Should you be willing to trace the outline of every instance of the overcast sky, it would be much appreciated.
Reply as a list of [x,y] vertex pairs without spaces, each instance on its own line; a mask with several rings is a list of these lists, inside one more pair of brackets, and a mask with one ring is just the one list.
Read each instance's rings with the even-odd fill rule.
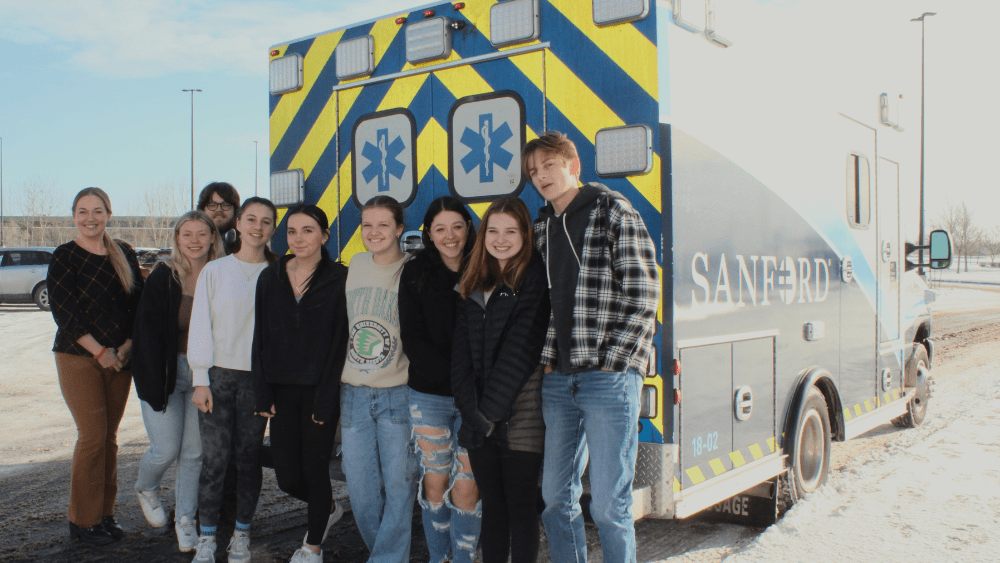
[[[72,195],[83,187],[97,185],[109,191],[118,213],[141,210],[142,192],[168,183],[186,191],[191,181],[191,97],[181,89],[200,88],[194,99],[195,137],[194,185],[198,188],[213,180],[231,181],[244,197],[255,192],[254,141],[258,141],[258,193],[268,195],[268,123],[267,50],[273,44],[426,4],[420,0],[297,0],[293,1],[129,0],[0,0],[0,135],[3,139],[4,214],[17,215],[16,194],[32,178],[54,186],[64,197],[67,215]],[[988,0],[869,0],[885,9],[896,10],[904,21],[930,10],[939,14],[927,19],[927,163],[926,172],[928,219],[947,201],[969,203],[980,225],[1000,225],[1000,182],[994,164],[998,159],[997,127],[1000,123],[1000,107],[995,100],[997,41],[992,34],[1000,15],[999,3]],[[760,3],[837,10],[838,3],[815,0],[755,0]],[[919,73],[920,42],[919,24],[914,23],[911,67]],[[918,115],[907,125],[918,128]]]

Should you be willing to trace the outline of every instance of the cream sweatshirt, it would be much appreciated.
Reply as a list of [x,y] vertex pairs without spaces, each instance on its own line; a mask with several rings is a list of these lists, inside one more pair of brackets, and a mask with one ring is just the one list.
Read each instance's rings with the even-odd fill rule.
[[208,369],[214,366],[245,371],[251,371],[251,351],[255,320],[254,316],[256,284],[260,273],[268,266],[267,262],[254,264],[240,261],[233,255],[207,263],[199,275],[194,296],[188,338],[187,358],[193,373],[193,386],[209,386]]

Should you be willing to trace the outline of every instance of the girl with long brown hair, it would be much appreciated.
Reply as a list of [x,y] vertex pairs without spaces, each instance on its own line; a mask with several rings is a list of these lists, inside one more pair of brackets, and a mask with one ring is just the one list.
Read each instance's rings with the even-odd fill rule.
[[47,282],[52,314],[58,327],[53,348],[61,390],[78,428],[78,438],[73,457],[69,513],[69,536],[98,546],[121,539],[124,533],[113,517],[117,489],[117,430],[123,415],[131,384],[130,362],[133,324],[143,284],[135,252],[126,242],[112,240],[106,229],[112,212],[109,196],[99,188],[92,187],[79,191],[71,207],[78,234],[72,241],[58,247],[49,266]]
[[515,197],[503,197],[494,202],[483,215],[477,240],[459,287],[462,296],[455,327],[451,369],[453,394],[462,419],[458,445],[468,449],[473,474],[482,498],[482,529],[480,539],[485,563],[506,562],[509,554],[513,563],[535,562],[539,544],[537,485],[541,468],[544,428],[541,412],[541,353],[550,313],[545,267],[533,246],[533,234],[527,206]]

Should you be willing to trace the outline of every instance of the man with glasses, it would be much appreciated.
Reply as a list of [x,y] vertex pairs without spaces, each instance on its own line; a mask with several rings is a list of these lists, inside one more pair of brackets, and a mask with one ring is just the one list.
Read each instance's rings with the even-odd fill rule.
[[212,220],[218,229],[223,239],[227,255],[231,253],[231,248],[236,239],[235,226],[236,209],[240,206],[240,197],[237,191],[231,184],[224,182],[212,182],[203,189],[198,199],[198,210],[205,212]]

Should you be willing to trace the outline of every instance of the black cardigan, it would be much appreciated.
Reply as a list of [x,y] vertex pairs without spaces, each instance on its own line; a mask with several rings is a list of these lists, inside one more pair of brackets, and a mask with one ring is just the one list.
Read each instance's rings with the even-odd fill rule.
[[163,263],[159,263],[146,279],[135,320],[132,338],[132,372],[138,397],[149,404],[157,412],[165,411],[169,395],[174,392],[177,374],[178,334],[178,319],[182,296],[181,284],[174,275],[173,270]]
[[539,255],[534,252],[517,292],[501,284],[495,288],[484,309],[481,292],[475,292],[460,302],[455,328],[452,361],[452,384],[456,405],[462,415],[462,424],[458,437],[460,446],[468,448],[480,446],[496,425],[505,423],[511,415],[511,409],[521,390],[538,366],[550,317],[550,310],[545,267]]
[[[448,397],[452,396],[450,368],[456,313],[460,296],[455,289],[460,274],[451,271],[442,263],[432,260],[422,252],[403,266],[398,293],[400,336],[404,353],[409,360],[408,377],[408,387],[421,393]],[[422,288],[418,287],[421,278],[427,278]]]
[[255,305],[255,324],[252,351],[252,373],[256,398],[256,412],[269,412],[273,404],[272,385],[317,385],[312,414],[317,421],[335,423],[339,415],[339,391],[341,375],[346,360],[348,340],[348,323],[345,289],[348,268],[324,255],[325,267],[297,303],[286,272],[287,263],[294,256],[288,255],[268,266],[258,277]]

